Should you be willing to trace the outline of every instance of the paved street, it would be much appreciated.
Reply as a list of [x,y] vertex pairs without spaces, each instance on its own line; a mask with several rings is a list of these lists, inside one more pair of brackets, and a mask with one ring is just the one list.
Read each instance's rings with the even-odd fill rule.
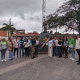
[[[8,60],[8,51],[7,54],[7,58],[6,56],[7,61],[5,62],[1,62],[0,60],[0,80],[80,80],[80,65],[77,65],[76,61],[78,58],[77,54],[75,55],[76,57],[75,56],[75,61],[71,61],[70,59],[65,59],[64,57],[62,58],[57,58],[57,56],[51,58],[46,55],[42,54],[44,55],[39,55],[38,57],[34,59],[22,57],[20,58],[21,57],[16,58],[13,60]],[[69,56],[70,58],[70,55]]]

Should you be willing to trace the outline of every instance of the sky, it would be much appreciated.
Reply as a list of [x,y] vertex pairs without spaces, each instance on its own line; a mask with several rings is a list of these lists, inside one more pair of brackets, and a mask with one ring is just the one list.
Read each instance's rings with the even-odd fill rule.
[[[42,4],[43,0],[0,0],[0,28],[5,26],[2,24],[5,23],[9,24],[9,20],[11,17],[11,22],[14,26],[16,29],[25,29],[25,31],[26,33],[36,31],[40,33],[41,31],[42,33]],[[46,0],[46,16],[49,14],[53,14],[59,7],[60,6],[65,2],[67,1],[65,0]]]

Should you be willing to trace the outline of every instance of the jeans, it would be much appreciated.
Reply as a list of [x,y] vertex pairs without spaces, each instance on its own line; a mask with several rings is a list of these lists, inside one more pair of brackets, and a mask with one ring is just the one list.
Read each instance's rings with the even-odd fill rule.
[[55,47],[53,47],[53,57],[55,53]]
[[29,49],[29,55],[31,55],[31,46]]
[[38,51],[39,45],[37,45],[35,51],[35,55],[38,55]]
[[75,54],[75,53],[74,49],[70,48],[69,48],[72,58],[74,58]]
[[9,50],[9,59],[13,59],[13,51],[11,50]]
[[22,56],[24,56],[23,49],[24,51],[24,47],[20,47],[20,58],[21,56],[21,49],[22,51]]
[[3,49],[1,52],[1,59],[5,59],[6,51],[6,49]]
[[56,54],[57,56],[58,54],[58,48],[55,46],[54,50]]

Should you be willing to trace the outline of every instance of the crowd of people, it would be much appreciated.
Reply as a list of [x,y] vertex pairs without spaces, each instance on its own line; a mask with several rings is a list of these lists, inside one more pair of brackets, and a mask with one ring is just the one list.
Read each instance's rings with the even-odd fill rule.
[[0,47],[1,55],[1,59],[2,63],[4,61],[6,61],[6,52],[8,49],[9,53],[9,60],[13,60],[13,59],[15,56],[15,52],[17,52],[17,55],[16,53],[17,57],[21,56],[19,57],[24,56],[26,57],[26,58],[30,56],[31,56],[32,59],[36,58],[38,55],[39,39],[38,41],[38,38],[35,36],[34,35],[31,39],[31,36],[28,40],[28,38],[23,39],[22,35],[19,40],[17,36],[16,36],[14,40],[12,40],[11,36],[7,42],[5,38],[4,38],[0,40]]
[[80,64],[80,39],[78,35],[75,39],[71,36],[68,37],[70,38],[64,37],[60,38],[62,37],[54,37],[52,36],[49,40],[48,54],[48,56],[53,57],[54,55],[59,57],[57,58],[62,58],[60,57],[64,56],[64,58],[68,58],[68,54],[72,53],[71,54],[71,58],[70,58],[73,62],[75,59],[75,51],[77,51],[79,58],[79,60],[75,62],[79,62],[76,64]]
[[[17,52],[17,57],[25,56],[27,59],[30,55],[31,59],[32,59],[36,58],[38,55],[38,49],[40,45],[39,44],[40,41],[39,41],[38,37],[35,36],[23,39],[22,35],[19,40],[17,36],[16,36],[14,40],[12,40],[11,36],[7,42],[5,38],[4,38],[0,40],[0,44],[1,58],[2,62],[7,60],[6,59],[5,56],[6,58],[6,50],[9,50],[9,60],[13,60],[13,59],[15,56],[15,52]],[[73,62],[75,59],[75,51],[77,51],[79,58],[79,60],[75,62],[79,62],[76,64],[80,64],[80,39],[78,35],[76,39],[75,39],[71,36],[68,37],[70,38],[64,37],[60,38],[62,37],[57,37],[51,36],[53,37],[49,38],[48,45],[48,56],[52,57],[54,56],[58,56],[58,58],[61,58],[64,54],[64,58],[68,58],[68,54],[72,53],[71,54],[71,58],[70,58]]]

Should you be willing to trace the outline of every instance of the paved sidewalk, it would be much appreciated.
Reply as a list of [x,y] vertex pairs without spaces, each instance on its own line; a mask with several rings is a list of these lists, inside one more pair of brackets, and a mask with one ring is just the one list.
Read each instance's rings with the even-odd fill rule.
[[[71,61],[70,59],[60,58],[56,57],[56,56],[51,58],[46,55],[38,55],[40,56],[34,59],[22,57],[21,59],[20,57],[13,59],[15,60],[9,61],[7,56],[7,62],[0,62],[0,80],[80,80],[80,65],[77,65],[76,61],[78,58],[77,54],[75,54],[75,61]],[[70,55],[69,56],[70,58]]]

